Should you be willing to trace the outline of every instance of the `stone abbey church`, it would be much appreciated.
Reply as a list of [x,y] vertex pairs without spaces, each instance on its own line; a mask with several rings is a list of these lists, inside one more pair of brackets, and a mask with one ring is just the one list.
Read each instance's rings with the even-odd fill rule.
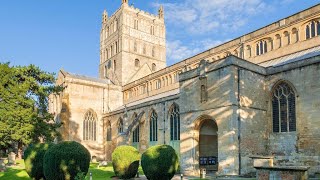
[[190,175],[196,175],[202,167],[219,175],[240,175],[255,172],[252,156],[273,157],[273,165],[286,166],[310,166],[309,174],[320,173],[320,4],[316,5],[247,34],[188,58],[170,66],[166,66],[166,31],[164,19],[164,9],[160,7],[157,16],[130,6],[127,0],[122,0],[122,6],[109,17],[107,12],[103,12],[100,42],[100,55],[99,78],[95,78],[74,74],[61,70],[56,83],[65,87],[63,94],[50,96],[50,111],[55,114],[56,121],[63,123],[61,130],[63,140],[74,140],[80,142],[90,150],[91,154],[99,159],[110,161],[112,152],[117,146],[125,144],[135,146],[142,154],[148,147],[159,144],[168,144],[174,147],[179,155],[181,172]]

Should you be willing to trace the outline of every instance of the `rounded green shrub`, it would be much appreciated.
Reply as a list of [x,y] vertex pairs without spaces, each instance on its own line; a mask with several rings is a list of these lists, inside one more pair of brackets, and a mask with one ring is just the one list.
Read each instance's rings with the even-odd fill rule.
[[135,177],[138,171],[139,163],[140,159],[140,155],[137,149],[131,146],[129,146],[123,145],[125,146],[120,146],[116,148],[112,154],[112,158],[113,168],[116,175],[117,176],[122,179],[129,179]]
[[175,151],[171,146],[167,145],[156,145],[158,146],[153,146],[149,148],[148,148],[146,152],[142,154],[141,163],[143,171],[146,177],[150,180],[167,180],[172,179],[172,178],[177,171],[178,170],[179,162],[178,157]]
[[43,178],[44,180],[45,178],[43,171],[43,159],[46,152],[53,144],[49,143],[38,143],[40,144],[29,145],[25,151],[24,150],[24,155],[25,169],[29,176],[34,179],[39,180]]
[[90,158],[91,156],[88,150],[84,146],[77,142],[73,141],[66,141],[58,144],[48,149],[44,156],[44,166],[43,164],[45,178],[48,180],[74,180],[78,173],[84,173],[85,176],[88,171],[90,163]]

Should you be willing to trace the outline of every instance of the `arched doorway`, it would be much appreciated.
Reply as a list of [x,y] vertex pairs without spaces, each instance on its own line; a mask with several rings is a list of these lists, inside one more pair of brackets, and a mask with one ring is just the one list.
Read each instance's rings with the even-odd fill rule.
[[218,129],[217,125],[214,121],[210,119],[206,119],[205,121],[204,119],[200,125],[199,134],[199,167],[202,168],[206,168],[207,171],[217,171],[218,169],[218,135],[217,133]]

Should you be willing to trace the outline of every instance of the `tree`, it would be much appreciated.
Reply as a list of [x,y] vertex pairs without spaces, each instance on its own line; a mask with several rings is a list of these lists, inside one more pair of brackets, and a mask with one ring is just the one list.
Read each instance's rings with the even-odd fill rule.
[[57,129],[60,125],[54,122],[53,115],[48,112],[48,98],[49,94],[57,94],[63,90],[63,87],[54,85],[55,78],[53,74],[43,71],[39,68],[33,65],[25,66],[12,66],[8,63],[0,63],[0,143],[0,148],[3,150],[10,148],[15,144],[20,148],[24,145],[31,143],[36,143],[42,140],[47,141],[52,141],[57,136],[59,136]]

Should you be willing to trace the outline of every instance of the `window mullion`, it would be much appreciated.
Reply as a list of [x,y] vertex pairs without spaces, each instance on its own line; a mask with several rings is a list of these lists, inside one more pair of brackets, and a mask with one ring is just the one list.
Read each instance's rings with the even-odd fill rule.
[[280,101],[281,103],[280,98],[276,98],[278,99],[278,107],[279,119],[278,117],[279,123],[279,132],[281,132],[281,106]]

